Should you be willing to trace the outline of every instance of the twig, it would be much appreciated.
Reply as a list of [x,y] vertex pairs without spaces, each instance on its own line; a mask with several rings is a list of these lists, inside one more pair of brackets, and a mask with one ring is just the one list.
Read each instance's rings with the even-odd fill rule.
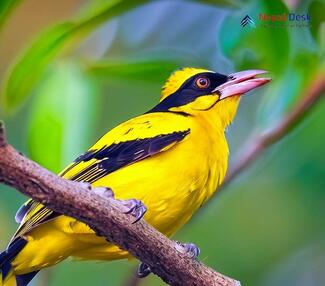
[[99,235],[104,237],[111,242],[126,250],[132,255],[150,266],[152,272],[159,276],[168,284],[180,286],[188,285],[227,286],[241,285],[240,283],[217,272],[178,250],[174,241],[170,240],[143,220],[132,225],[133,218],[121,212],[117,207],[115,199],[104,198],[93,192],[84,184],[67,180],[53,174],[20,154],[11,146],[6,144],[6,138],[3,125],[0,125],[0,178],[0,182],[4,183],[15,188],[24,194],[45,205],[55,211],[75,218],[88,224]]
[[46,268],[46,269],[42,271],[39,275],[37,283],[37,286],[47,286],[51,283],[49,283],[52,277],[52,269],[50,268]]
[[5,146],[7,143],[5,129],[4,122],[0,120],[0,148]]
[[135,274],[136,268],[134,268],[122,285],[125,286],[138,286],[142,284],[142,281],[146,281],[143,279],[138,278]]

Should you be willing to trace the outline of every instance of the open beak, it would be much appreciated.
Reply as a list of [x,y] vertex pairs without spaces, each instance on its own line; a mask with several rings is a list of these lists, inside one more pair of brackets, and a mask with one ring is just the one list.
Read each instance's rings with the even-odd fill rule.
[[219,100],[236,95],[241,95],[249,91],[265,84],[271,81],[271,78],[267,78],[255,77],[267,72],[263,70],[246,70],[248,71],[243,71],[231,74],[228,77],[228,81],[225,83],[217,87],[213,92],[219,94],[220,96]]

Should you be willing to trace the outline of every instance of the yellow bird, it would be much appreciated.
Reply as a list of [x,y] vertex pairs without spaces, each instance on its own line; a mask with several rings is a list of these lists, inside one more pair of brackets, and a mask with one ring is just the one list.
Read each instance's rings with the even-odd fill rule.
[[[89,183],[94,187],[107,187],[114,191],[115,198],[121,200],[138,219],[144,216],[145,220],[167,236],[171,236],[190,219],[195,212],[211,197],[225,177],[229,152],[224,132],[235,116],[241,95],[270,81],[271,79],[256,77],[266,72],[259,70],[251,70],[225,75],[204,69],[192,68],[185,68],[172,73],[163,88],[160,102],[153,108],[144,114],[126,121],[108,132],[93,146],[65,169],[60,175],[65,178]],[[30,199],[17,211],[16,220],[20,226],[5,251],[0,254],[0,285],[11,286],[26,286],[40,269],[54,265],[69,257],[85,260],[101,260],[108,261],[130,257],[127,252],[99,237],[85,224],[74,219],[52,211]],[[150,267],[140,263],[139,276],[146,276],[150,271]],[[193,244],[188,244],[184,246],[196,256],[199,251]],[[147,207],[147,213],[143,206],[140,201]]]

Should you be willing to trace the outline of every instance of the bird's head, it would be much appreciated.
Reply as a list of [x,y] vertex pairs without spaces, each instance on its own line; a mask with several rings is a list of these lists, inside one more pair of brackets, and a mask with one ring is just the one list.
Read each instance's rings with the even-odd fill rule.
[[166,112],[166,111],[178,113],[190,116],[212,116],[221,123],[225,127],[232,121],[235,115],[241,95],[255,88],[265,84],[271,80],[270,78],[261,78],[255,77],[266,72],[259,70],[251,70],[243,71],[227,75],[220,74],[209,70],[194,68],[184,68],[173,73],[166,82],[163,88],[160,102],[149,112]]

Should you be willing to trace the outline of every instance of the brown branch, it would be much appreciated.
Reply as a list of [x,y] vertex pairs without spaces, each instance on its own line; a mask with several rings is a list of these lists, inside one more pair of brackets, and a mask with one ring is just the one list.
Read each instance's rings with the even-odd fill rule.
[[236,161],[236,165],[229,171],[222,186],[223,187],[235,178],[240,173],[250,165],[266,148],[282,139],[286,135],[290,133],[302,120],[323,95],[325,90],[325,75],[320,73],[316,78],[308,87],[304,93],[305,95],[302,99],[288,115],[282,119],[279,123],[269,130],[261,134],[251,138],[243,149],[240,156]]
[[170,240],[143,220],[132,225],[133,218],[118,210],[115,199],[105,198],[94,193],[84,184],[66,180],[53,174],[20,154],[11,146],[7,144],[4,129],[4,125],[0,122],[0,182],[4,183],[15,188],[24,194],[45,205],[53,210],[75,218],[86,223],[95,230],[97,234],[106,238],[111,242],[130,252],[134,256],[151,267],[152,272],[159,276],[167,283],[171,285],[181,285],[234,286],[240,283],[219,273],[181,252],[174,241]]
[[136,272],[136,268],[134,268],[134,269],[130,274],[125,280],[122,284],[124,286],[138,286],[142,284],[145,280],[137,277],[135,274]]
[[5,128],[4,125],[3,121],[0,121],[0,148],[3,147],[5,147],[7,143],[6,136]]

